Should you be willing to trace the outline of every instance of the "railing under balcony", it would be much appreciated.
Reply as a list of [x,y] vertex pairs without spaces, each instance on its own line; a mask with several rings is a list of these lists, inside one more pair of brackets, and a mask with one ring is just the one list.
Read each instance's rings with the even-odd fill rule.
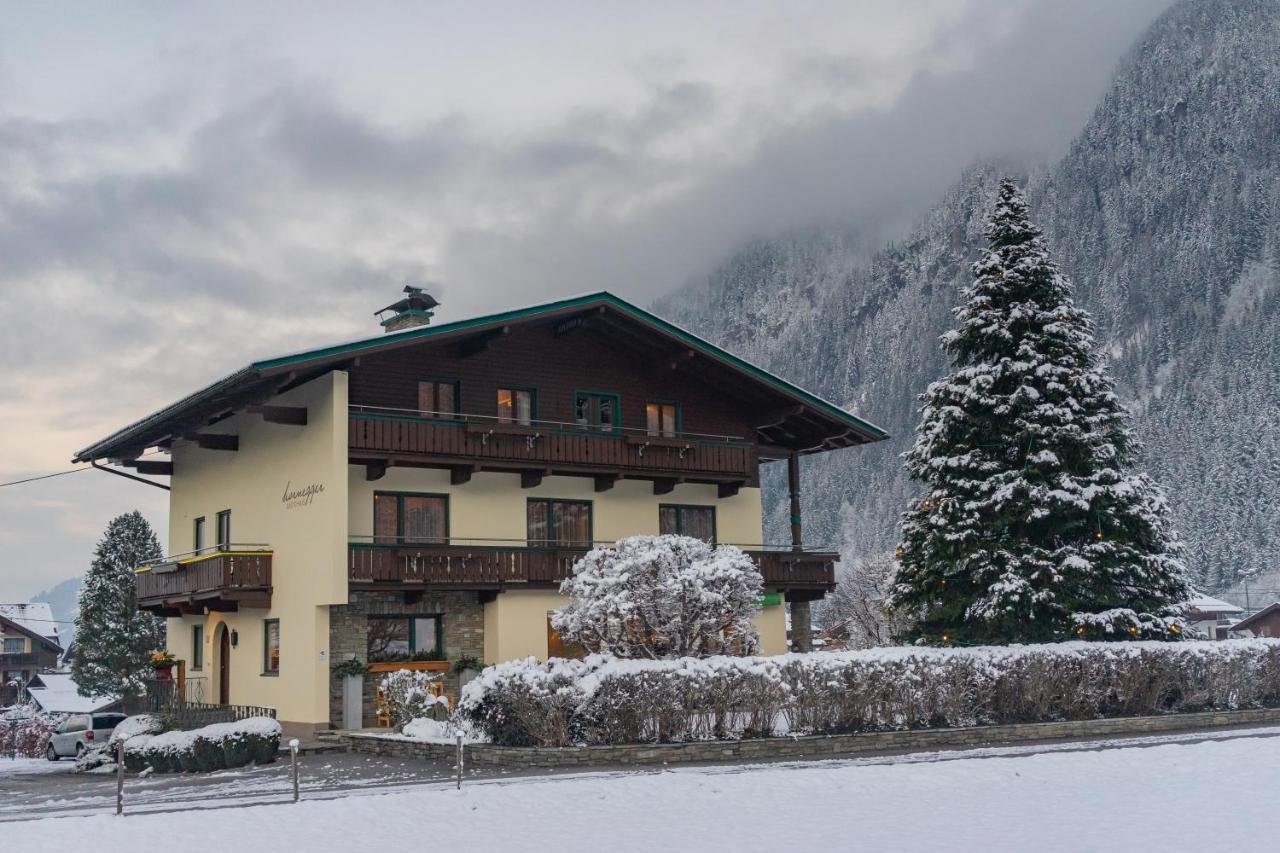
[[350,406],[348,441],[351,458],[418,458],[447,464],[504,466],[545,469],[554,473],[585,474],[625,473],[640,477],[683,478],[713,482],[757,482],[758,458],[755,446],[739,436],[686,432],[667,432],[618,427],[603,427],[564,421],[505,419],[488,415],[440,413],[379,407]]
[[230,611],[245,607],[266,608],[270,606],[272,587],[271,571],[272,551],[263,545],[232,544],[227,546],[175,555],[140,566],[135,573],[138,608],[169,616],[203,608]]
[[[351,584],[400,588],[429,587],[464,589],[500,589],[513,586],[553,587],[572,574],[574,563],[586,553],[587,548],[558,546],[530,547],[527,543],[492,540],[450,540],[438,542],[400,543],[351,542],[349,546],[348,577]],[[775,590],[803,589],[828,590],[834,587],[836,554],[822,551],[798,551],[762,546],[742,546],[759,567],[766,587]]]

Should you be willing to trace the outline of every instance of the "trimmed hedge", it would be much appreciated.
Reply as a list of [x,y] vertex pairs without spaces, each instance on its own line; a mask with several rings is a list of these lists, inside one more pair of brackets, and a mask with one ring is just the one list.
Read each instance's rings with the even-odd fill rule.
[[584,660],[517,661],[488,668],[464,690],[459,712],[496,745],[553,746],[694,741],[799,734],[842,733],[1153,715],[1197,711],[1280,706],[1280,640],[1241,640],[1220,642],[1077,642],[1029,646],[962,648],[901,647],[847,652],[653,661],[622,660],[596,654]]
[[210,771],[244,766],[251,763],[266,764],[275,761],[278,753],[281,730],[277,721],[264,717],[258,717],[231,723],[220,723],[189,731],[174,731],[156,735],[142,734],[134,736],[125,743],[125,768],[132,772],[140,772],[148,767],[157,773]]

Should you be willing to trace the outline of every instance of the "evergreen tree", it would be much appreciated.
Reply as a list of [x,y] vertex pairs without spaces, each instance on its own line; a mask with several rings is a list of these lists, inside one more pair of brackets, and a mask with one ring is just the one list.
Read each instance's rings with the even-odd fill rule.
[[76,652],[72,666],[73,676],[82,695],[137,695],[144,689],[143,681],[151,670],[150,655],[164,644],[164,624],[162,620],[137,608],[134,570],[142,563],[162,556],[158,540],[149,524],[137,510],[117,517],[110,522],[103,537],[98,543],[79,597],[79,610],[76,620]]
[[1050,258],[1040,231],[1029,220],[1024,196],[1012,181],[1004,180],[985,232],[991,246],[971,268],[976,279],[956,313],[958,327],[942,336],[954,372],[927,388],[917,440],[905,457],[909,475],[927,485],[927,494],[905,512],[890,606],[915,620],[914,636],[932,642],[1041,642],[1080,637],[1100,639],[1173,638],[1184,630],[1173,608],[1188,597],[1180,544],[1168,521],[1164,495],[1146,475],[1131,471],[1138,449],[1124,409],[1095,351],[1091,318],[1073,303],[1070,283]]

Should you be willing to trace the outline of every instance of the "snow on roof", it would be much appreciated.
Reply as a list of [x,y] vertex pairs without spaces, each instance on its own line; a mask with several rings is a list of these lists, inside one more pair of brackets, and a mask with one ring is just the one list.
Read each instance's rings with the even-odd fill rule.
[[1201,594],[1196,594],[1185,603],[1188,608],[1203,613],[1244,613],[1243,608],[1233,604]]
[[57,713],[89,713],[103,709],[119,701],[117,696],[81,696],[70,673],[39,673],[39,679],[45,686],[28,688],[28,692],[43,711]]
[[0,604],[0,615],[10,620],[26,630],[57,643],[58,639],[57,623],[54,619],[50,605],[46,601],[36,603]]

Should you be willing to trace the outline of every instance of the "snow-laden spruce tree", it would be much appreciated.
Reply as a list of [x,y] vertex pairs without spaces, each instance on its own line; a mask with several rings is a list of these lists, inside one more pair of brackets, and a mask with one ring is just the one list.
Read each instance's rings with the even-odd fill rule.
[[728,545],[714,546],[693,537],[663,535],[626,537],[610,547],[592,549],[574,565],[574,574],[563,582],[560,591],[573,599],[553,615],[552,626],[565,638],[581,644],[590,652],[603,652],[625,658],[649,658],[700,657],[715,654],[752,654],[758,651],[758,636],[751,618],[759,613],[763,580],[757,566],[743,551]]
[[76,622],[76,651],[72,665],[73,677],[82,695],[139,695],[144,688],[144,680],[152,670],[149,656],[164,644],[164,622],[151,614],[137,610],[134,569],[142,563],[162,556],[158,540],[149,524],[137,510],[113,518],[99,542],[79,595]]
[[1128,417],[1096,352],[1090,316],[1072,303],[1071,284],[1052,261],[1040,232],[1029,220],[1024,196],[1012,181],[1003,181],[986,232],[990,247],[973,266],[974,284],[965,291],[967,302],[955,311],[959,327],[942,336],[955,370],[927,388],[917,440],[905,457],[909,474],[926,485],[925,496],[905,512],[889,606],[915,620],[914,636],[928,642],[1037,642],[1081,637],[1095,639],[1174,638],[1184,630],[1173,608],[1188,596],[1178,538],[1168,522],[1164,495],[1148,477],[1132,470],[1138,445],[1128,425]]

